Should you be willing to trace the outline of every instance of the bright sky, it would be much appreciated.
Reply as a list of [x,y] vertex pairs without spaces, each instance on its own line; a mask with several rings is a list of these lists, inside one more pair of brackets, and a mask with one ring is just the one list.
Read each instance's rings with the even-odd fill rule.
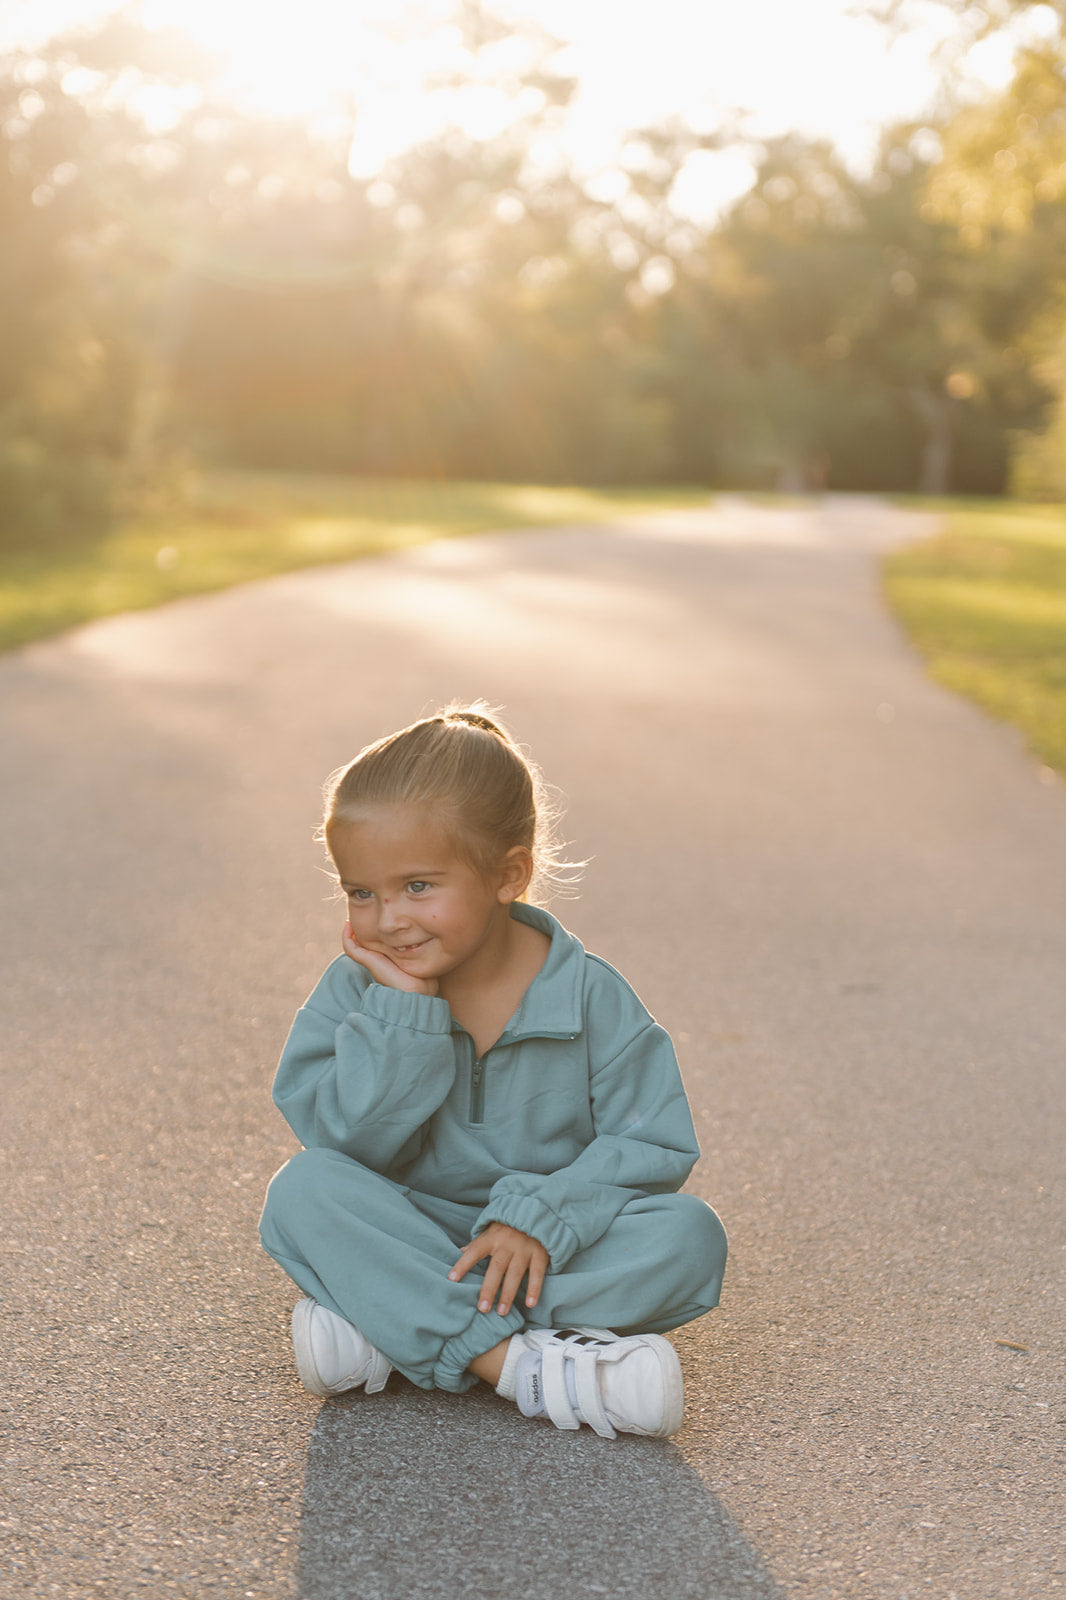
[[[655,0],[654,5],[612,0],[494,0],[503,15],[533,17],[568,45],[566,65],[582,85],[565,140],[570,152],[587,174],[610,167],[627,130],[675,115],[707,132],[735,109],[748,113],[743,127],[754,139],[793,130],[832,139],[849,162],[860,167],[870,156],[884,122],[920,116],[930,105],[937,87],[936,45],[954,26],[945,10],[926,0],[911,0],[911,27],[895,41],[853,0]],[[489,82],[459,106],[445,95],[424,93],[426,73],[458,63],[456,35],[445,26],[449,0],[159,0],[142,0],[145,21],[178,24],[228,60],[228,80],[237,96],[260,109],[322,115],[339,94],[353,91],[363,109],[352,155],[352,170],[366,176],[416,136],[431,135],[445,117],[461,120],[471,133],[491,133],[508,113],[503,95]],[[754,169],[738,150],[703,156],[689,165],[675,193],[678,209],[704,222],[749,186]],[[109,8],[98,0],[6,0],[0,19],[0,45],[33,41]],[[996,87],[1008,82],[1013,42],[1000,35],[971,54],[971,72],[976,82]],[[1024,27],[1037,36],[1055,24],[1051,6],[1036,6]]]

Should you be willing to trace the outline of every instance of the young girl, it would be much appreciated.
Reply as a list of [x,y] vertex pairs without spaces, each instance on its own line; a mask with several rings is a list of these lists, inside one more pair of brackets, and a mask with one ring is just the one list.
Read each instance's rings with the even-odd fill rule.
[[620,976],[526,897],[532,881],[558,868],[539,774],[498,724],[476,707],[446,710],[371,745],[330,783],[323,834],[348,904],[342,951],[297,1015],[278,1068],[273,1097],[304,1147],[271,1182],[261,1224],[263,1246],[305,1293],[292,1315],[296,1364],[305,1387],[322,1396],[361,1386],[379,1392],[394,1366],[417,1385],[461,1392],[482,1378],[526,1415],[546,1415],[557,1427],[668,1436],[682,1424],[682,1382],[676,1352],[661,1334],[716,1306],[726,1254],[725,1234],[716,1213],[697,1197],[678,1193],[699,1152],[671,1042]]

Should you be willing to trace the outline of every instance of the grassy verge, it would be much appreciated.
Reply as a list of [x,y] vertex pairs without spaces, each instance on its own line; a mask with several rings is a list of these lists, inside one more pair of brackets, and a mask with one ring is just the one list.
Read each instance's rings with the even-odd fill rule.
[[131,519],[98,542],[0,554],[0,649],[9,649],[103,615],[153,606],[176,597],[207,592],[300,567],[342,561],[440,538],[497,529],[607,520],[618,515],[663,507],[707,503],[707,493],[697,490],[599,490],[501,484],[400,482],[256,473],[205,474],[183,510]]
[[941,683],[974,699],[988,711],[1021,727],[1033,749],[1048,766],[1066,774],[1066,507],[1005,502],[960,501],[927,503],[946,514],[941,535],[890,555],[885,566],[885,587],[892,608],[926,658],[931,674]]

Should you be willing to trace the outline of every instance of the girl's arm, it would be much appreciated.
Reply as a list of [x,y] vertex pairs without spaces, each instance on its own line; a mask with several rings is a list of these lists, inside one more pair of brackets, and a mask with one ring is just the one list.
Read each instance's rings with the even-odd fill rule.
[[294,1021],[276,1075],[272,1098],[304,1146],[334,1148],[381,1173],[413,1158],[421,1146],[425,1125],[447,1096],[456,1074],[450,1011],[444,999],[375,984],[345,955],[332,964]]
[[549,1174],[512,1172],[497,1181],[473,1231],[475,1236],[492,1222],[501,1221],[540,1240],[549,1252],[552,1268],[557,1271],[577,1252],[588,1247],[606,1231],[623,1207],[639,1195],[677,1191],[698,1159],[698,1143],[670,1036],[641,1009],[644,1022],[615,1055],[591,1072],[590,1097],[595,1137],[572,1163]]

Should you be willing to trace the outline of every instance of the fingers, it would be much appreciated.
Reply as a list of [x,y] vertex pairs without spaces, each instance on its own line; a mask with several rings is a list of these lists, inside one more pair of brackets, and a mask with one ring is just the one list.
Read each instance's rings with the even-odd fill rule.
[[464,1248],[448,1276],[451,1281],[460,1281],[473,1265],[478,1261],[491,1253],[491,1244],[485,1241],[485,1236],[481,1235]]
[[[479,1293],[478,1311],[490,1311],[498,1289],[510,1267],[513,1254],[513,1247],[492,1238],[487,1233],[481,1235],[464,1248],[448,1275],[451,1281],[460,1281],[474,1264],[486,1257],[491,1257]],[[506,1308],[501,1302],[500,1312],[505,1314]],[[509,1298],[513,1300],[513,1290]]]
[[[494,1254],[486,1271],[478,1301],[478,1311],[487,1312],[491,1310],[501,1282],[504,1278],[507,1265],[505,1260]],[[502,1297],[497,1309],[500,1314],[505,1314],[505,1308]]]
[[346,922],[342,932],[342,949],[353,961],[370,969],[367,957],[371,957],[372,953],[356,942],[350,923]]
[[387,956],[356,946],[352,953],[352,958],[367,969],[377,983],[387,987],[406,987],[408,980]]
[[527,1308],[532,1308],[537,1304],[542,1289],[548,1257],[547,1252],[542,1249],[540,1253],[534,1256],[529,1265],[528,1272],[527,1292],[525,1302]]
[[538,1303],[549,1259],[548,1253],[539,1242],[513,1229],[503,1228],[498,1232],[494,1225],[463,1249],[449,1275],[450,1281],[460,1281],[477,1261],[490,1258],[479,1293],[478,1310],[484,1312],[490,1311],[498,1295],[497,1313],[507,1315],[520,1291],[523,1279],[527,1278],[526,1307],[531,1308]]
[[525,1306],[530,1309],[537,1304],[543,1287],[544,1278],[550,1259],[547,1251],[539,1242],[530,1238],[527,1242],[527,1247],[516,1252],[505,1277],[500,1298],[499,1310],[501,1314],[506,1314],[519,1292],[523,1276],[527,1279]]
[[481,1312],[490,1310],[498,1288],[508,1266],[507,1256],[498,1244],[494,1248],[493,1244],[483,1235],[464,1248],[448,1276],[451,1281],[460,1281],[474,1264],[487,1256],[491,1257],[479,1294],[478,1308]]
[[409,992],[435,995],[438,991],[437,980],[422,980],[411,977],[386,955],[361,945],[356,941],[350,923],[346,923],[342,933],[342,949],[348,957],[368,971],[372,979],[380,985]]
[[524,1254],[517,1254],[512,1258],[503,1277],[503,1283],[497,1308],[498,1313],[502,1316],[507,1314],[519,1291],[522,1280],[528,1268],[528,1262]]

